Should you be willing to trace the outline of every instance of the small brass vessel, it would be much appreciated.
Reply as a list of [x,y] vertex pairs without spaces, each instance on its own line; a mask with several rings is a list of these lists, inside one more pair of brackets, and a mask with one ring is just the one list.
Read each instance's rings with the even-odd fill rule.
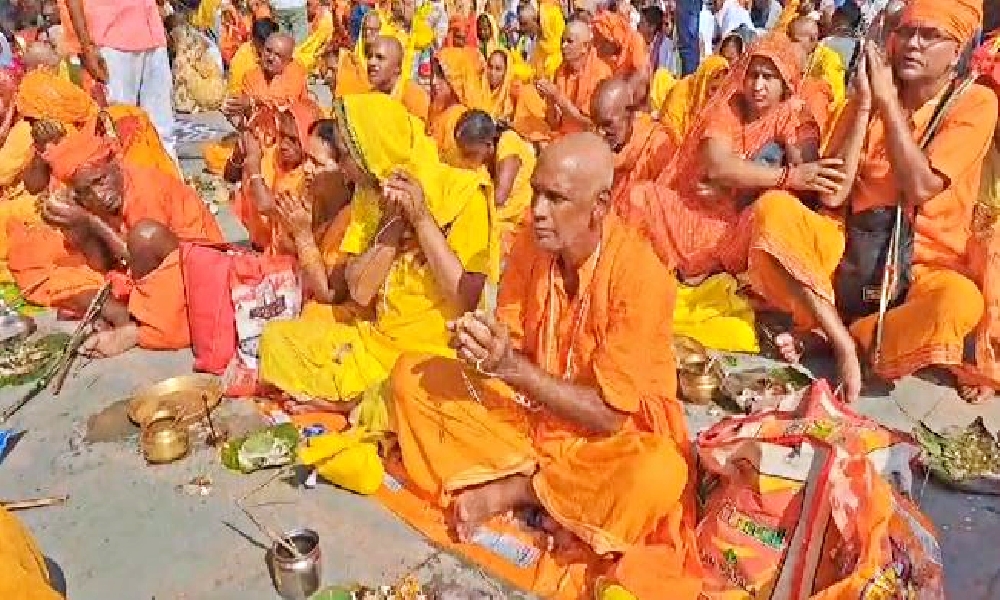
[[681,396],[687,403],[702,405],[709,404],[718,398],[722,381],[716,365],[702,345],[692,340],[685,340],[686,344],[677,348],[678,372],[678,378]]
[[720,378],[713,372],[702,372],[681,370],[679,374],[679,381],[681,394],[684,400],[692,404],[706,405],[712,402],[718,397],[720,386]]
[[163,464],[175,461],[187,455],[190,447],[189,435],[186,427],[180,423],[177,415],[168,411],[161,410],[157,412],[156,418],[150,421],[143,427],[140,438],[141,449],[147,462],[151,464]]

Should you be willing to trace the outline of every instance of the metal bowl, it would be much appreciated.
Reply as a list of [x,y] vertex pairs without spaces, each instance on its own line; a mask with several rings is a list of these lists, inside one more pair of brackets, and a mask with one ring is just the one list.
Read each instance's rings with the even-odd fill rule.
[[162,410],[167,410],[176,415],[179,424],[186,427],[205,418],[206,409],[213,410],[221,401],[223,389],[220,379],[214,376],[201,374],[194,374],[170,378],[140,389],[133,394],[128,405],[128,416],[133,422],[142,427],[151,422],[156,414]]

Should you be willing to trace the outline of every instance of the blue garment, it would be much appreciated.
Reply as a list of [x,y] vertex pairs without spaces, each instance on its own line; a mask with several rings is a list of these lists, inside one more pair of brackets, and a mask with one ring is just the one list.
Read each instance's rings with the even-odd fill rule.
[[679,54],[674,39],[667,37],[661,32],[655,37],[650,49],[651,53],[651,60],[653,64],[653,70],[662,69],[666,69],[675,76],[679,76],[680,72]]
[[677,0],[676,27],[681,63],[682,76],[694,73],[700,63],[699,30],[699,21],[702,8],[703,0]]
[[357,42],[358,38],[360,37],[362,25],[365,16],[371,9],[371,7],[364,3],[358,3],[352,10],[349,20],[349,32],[352,44]]

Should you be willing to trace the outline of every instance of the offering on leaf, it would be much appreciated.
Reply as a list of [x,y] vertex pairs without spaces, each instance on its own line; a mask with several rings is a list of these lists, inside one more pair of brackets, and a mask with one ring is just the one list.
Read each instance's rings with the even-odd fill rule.
[[914,433],[921,447],[923,461],[932,474],[945,485],[968,492],[995,495],[1000,495],[1000,443],[995,436],[988,431],[982,418],[979,417],[965,429],[950,435],[939,435],[920,422]]

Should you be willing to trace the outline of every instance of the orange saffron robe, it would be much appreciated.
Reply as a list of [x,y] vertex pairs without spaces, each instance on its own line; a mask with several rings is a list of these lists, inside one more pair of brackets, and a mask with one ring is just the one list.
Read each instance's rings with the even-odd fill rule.
[[591,25],[595,33],[618,46],[619,52],[614,56],[605,60],[615,75],[626,75],[647,70],[649,65],[649,53],[645,41],[637,30],[633,28],[627,18],[616,11],[610,10],[602,10],[591,20]]
[[[600,555],[626,551],[645,541],[662,522],[686,523],[688,472],[687,436],[681,404],[677,401],[671,322],[659,317],[675,302],[676,282],[642,237],[612,216],[605,221],[600,249],[579,269],[579,292],[568,298],[555,256],[539,249],[528,229],[515,242],[501,284],[496,317],[509,328],[512,342],[519,352],[553,376],[599,390],[605,403],[628,416],[621,432],[605,436],[591,435],[543,409],[534,411],[513,402],[515,391],[499,380],[481,376],[452,359],[406,354],[397,361],[390,380],[393,422],[407,475],[415,485],[446,504],[450,494],[516,474],[530,476],[537,496],[548,513]],[[683,554],[688,550],[682,529],[671,540],[660,540]]]
[[[582,67],[579,71],[573,72],[565,62],[560,66],[555,75],[553,82],[558,90],[569,99],[572,104],[586,116],[590,115],[591,100],[598,84],[605,79],[612,77],[613,73],[610,67],[598,57],[596,50],[592,49],[586,57]],[[558,128],[557,135],[563,135],[583,131],[584,127],[567,119],[563,119]]]
[[[948,188],[921,206],[914,221],[914,250],[911,288],[902,304],[886,313],[881,362],[875,366],[878,375],[893,380],[932,365],[950,366],[964,374],[971,368],[962,366],[965,340],[982,323],[984,314],[983,272],[971,258],[973,212],[979,189],[983,159],[992,141],[997,120],[997,98],[990,89],[976,85],[963,94],[950,109],[926,153],[933,169],[947,178]],[[749,276],[755,290],[778,308],[791,314],[797,328],[811,329],[817,326],[806,307],[800,305],[784,290],[780,268],[828,302],[835,303],[832,281],[847,242],[840,219],[807,210],[794,196],[784,192],[768,192],[757,201],[749,258]],[[870,123],[858,173],[848,204],[853,212],[894,205],[901,194],[888,158],[884,126],[879,116]],[[849,324],[851,333],[863,350],[871,348],[877,319],[876,313]],[[912,130],[923,132],[939,99],[935,97],[911,116]],[[990,381],[999,382],[993,364],[982,364],[977,372],[994,374]],[[845,110],[845,120],[853,119],[854,107]]]
[[[350,94],[357,94],[371,92],[372,88],[367,76],[365,64],[351,50],[342,49],[339,58],[336,89],[333,94],[337,98]],[[427,125],[430,105],[430,98],[428,93],[416,82],[411,79],[401,77],[395,86],[391,96],[400,101],[411,114],[419,118]]]
[[[61,231],[43,223],[25,226],[13,222],[11,229],[11,249],[8,267],[27,300],[40,305],[59,308],[74,296],[99,288],[107,276],[121,277],[125,293],[115,293],[127,304],[129,312],[139,325],[139,346],[151,349],[177,349],[190,344],[185,298],[178,251],[170,253],[158,268],[139,280],[132,281],[121,272],[101,273],[88,266],[85,257],[73,247],[72,241]],[[122,165],[124,181],[124,197],[121,219],[121,234],[125,234],[140,221],[150,219],[166,225],[180,240],[223,241],[223,236],[215,220],[195,191],[177,179],[154,169],[134,166],[126,163]]]
[[242,92],[252,100],[256,102],[268,104],[278,107],[286,107],[299,101],[308,99],[308,75],[302,66],[293,61],[282,72],[268,82],[261,68],[257,68],[247,74],[243,82]]
[[632,135],[626,144],[615,156],[615,175],[612,196],[613,205],[617,206],[628,201],[628,192],[638,182],[655,180],[667,166],[676,150],[676,145],[669,129],[656,121],[647,113],[637,113],[634,119]]

